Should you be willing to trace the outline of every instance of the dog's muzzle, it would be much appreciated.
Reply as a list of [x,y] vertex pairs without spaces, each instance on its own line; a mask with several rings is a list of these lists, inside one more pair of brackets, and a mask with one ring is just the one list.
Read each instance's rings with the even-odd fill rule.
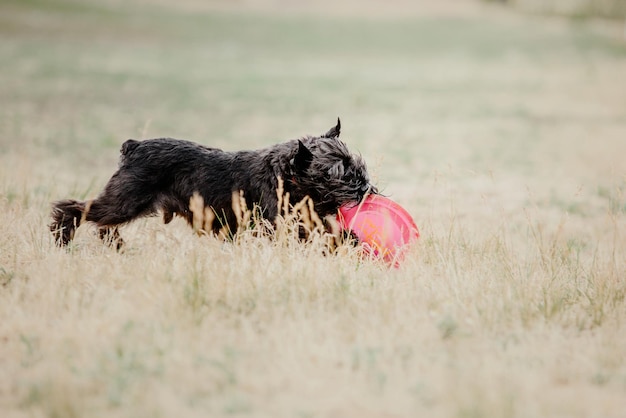
[[371,184],[366,184],[368,185],[364,185],[361,189],[365,195],[366,194],[368,193],[371,194],[378,194],[378,190],[377,187]]

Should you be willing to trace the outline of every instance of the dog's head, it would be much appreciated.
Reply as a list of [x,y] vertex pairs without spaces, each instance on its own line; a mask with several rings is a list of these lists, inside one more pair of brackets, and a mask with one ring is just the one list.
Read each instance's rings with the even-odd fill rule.
[[338,118],[337,125],[324,134],[318,137],[306,137],[297,141],[297,150],[294,156],[290,161],[292,175],[291,186],[297,196],[310,196],[314,203],[316,212],[321,216],[336,213],[340,206],[351,203],[357,204],[368,194],[374,194],[378,192],[376,187],[371,184],[366,165],[361,156],[350,153],[345,143],[339,140],[341,126]]

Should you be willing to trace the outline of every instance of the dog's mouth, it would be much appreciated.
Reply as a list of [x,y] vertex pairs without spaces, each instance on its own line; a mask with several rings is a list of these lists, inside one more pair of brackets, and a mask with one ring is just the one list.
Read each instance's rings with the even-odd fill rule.
[[357,204],[363,201],[366,197],[370,195],[374,195],[379,193],[377,187],[371,184],[364,184],[358,191],[356,195],[357,195]]
[[371,184],[366,184],[368,185],[363,186],[364,194],[363,192],[364,198],[366,195],[373,194],[379,194],[378,188],[375,186]]
[[342,206],[350,207],[359,205],[369,195],[379,194],[378,188],[371,184],[367,183],[360,186],[352,187],[342,187],[336,188],[320,196],[316,206],[316,210],[326,213],[332,213]]
[[347,205],[350,206],[356,206],[360,204],[366,198],[371,195],[375,195],[379,194],[378,188],[371,184],[366,184],[349,193],[346,193],[340,201],[339,206]]

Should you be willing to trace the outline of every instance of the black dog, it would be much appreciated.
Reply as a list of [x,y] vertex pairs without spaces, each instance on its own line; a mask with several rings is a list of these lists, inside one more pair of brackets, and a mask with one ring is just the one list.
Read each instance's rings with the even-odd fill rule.
[[237,219],[232,206],[233,192],[242,191],[248,207],[258,206],[263,217],[273,222],[279,212],[277,192],[279,178],[283,179],[285,193],[289,193],[292,201],[298,202],[307,196],[313,201],[315,211],[321,217],[336,213],[341,205],[362,200],[367,193],[377,193],[376,188],[371,185],[365,163],[360,156],[351,154],[345,144],[339,140],[340,124],[338,119],[337,125],[321,136],[315,137],[309,136],[253,151],[226,152],[219,149],[207,147],[188,141],[165,138],[140,141],[129,139],[122,145],[119,167],[98,197],[91,201],[64,200],[53,203],[51,230],[58,245],[65,246],[72,240],[76,228],[84,221],[94,222],[99,228],[99,236],[120,248],[123,242],[116,228],[139,217],[153,215],[160,210],[167,225],[175,215],[182,216],[192,225],[193,215],[189,206],[191,197],[196,193],[202,197],[205,207],[210,207],[219,221],[213,224],[213,231],[217,232],[225,224],[233,231],[237,229]]

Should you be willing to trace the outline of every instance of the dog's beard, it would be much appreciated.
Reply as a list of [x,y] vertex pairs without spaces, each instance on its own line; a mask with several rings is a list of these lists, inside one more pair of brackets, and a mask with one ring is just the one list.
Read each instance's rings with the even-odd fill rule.
[[[370,183],[365,164],[360,157],[350,156],[331,161],[326,154],[325,158],[313,162],[298,184],[301,194],[309,195],[315,203],[315,210],[322,216],[334,213],[343,205],[358,205],[367,195],[378,194],[378,189]],[[342,170],[330,170],[326,167],[341,163]]]
[[337,188],[331,191],[326,190],[324,194],[320,196],[319,203],[319,207],[329,208],[333,208],[333,210],[345,205],[357,205],[363,201],[368,195],[374,194],[378,194],[378,191],[376,187],[370,184],[363,184],[365,185],[358,186],[354,188],[350,187],[341,188]]

